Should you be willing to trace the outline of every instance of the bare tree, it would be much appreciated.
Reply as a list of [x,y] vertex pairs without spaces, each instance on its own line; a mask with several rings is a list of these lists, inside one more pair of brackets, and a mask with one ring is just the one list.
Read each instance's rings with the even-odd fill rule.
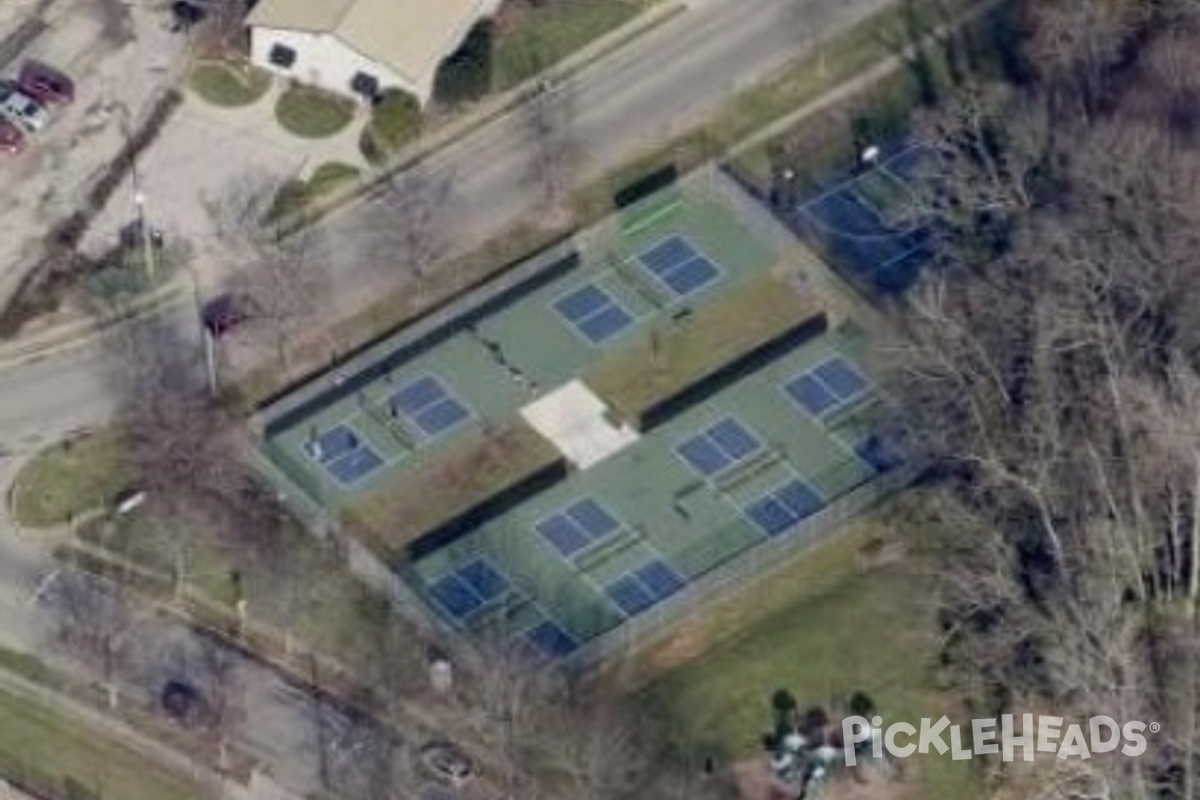
[[364,234],[368,258],[388,270],[399,262],[411,277],[420,281],[446,254],[449,244],[449,230],[447,226],[447,207],[451,200],[453,188],[453,175],[445,170],[436,170],[425,164],[419,163],[405,170],[391,174],[380,182],[373,196],[378,206],[371,214],[378,220]]
[[618,800],[632,795],[647,782],[652,751],[642,735],[643,727],[619,697],[575,692],[563,703],[556,707],[557,713],[555,721],[541,737],[550,755],[549,761],[553,768],[564,776],[572,796],[587,800]]
[[543,795],[546,742],[558,734],[545,735],[556,730],[554,708],[567,697],[567,685],[562,676],[550,666],[539,662],[527,649],[499,638],[488,639],[460,656],[459,699],[463,718],[495,760],[501,788],[505,796],[535,799]]
[[[320,227],[308,226],[289,232],[279,229],[274,219],[274,207],[282,183],[263,174],[249,174],[230,184],[218,199],[206,203],[232,268],[230,288],[245,299],[255,319],[268,329],[276,354],[286,373],[291,372],[293,349],[307,333],[324,331],[327,326],[314,324],[329,303],[332,286],[329,275],[329,244]],[[333,342],[326,341],[332,356]]]
[[523,110],[525,125],[534,148],[530,177],[539,191],[540,206],[554,225],[568,212],[566,204],[572,184],[573,171],[577,155],[574,138],[575,100],[571,82],[565,78],[555,82],[550,78],[539,82],[524,103]]
[[190,661],[191,673],[196,686],[205,702],[201,719],[204,726],[215,739],[218,755],[218,764],[223,770],[229,767],[229,744],[241,731],[246,718],[245,689],[239,669],[239,656],[223,645],[211,640],[203,640]]
[[55,641],[87,669],[100,677],[106,689],[109,706],[115,709],[120,701],[119,675],[131,634],[140,620],[118,588],[86,574],[66,569],[59,571],[42,600],[55,621]]
[[[954,663],[963,665],[974,696],[996,712],[1035,698],[1074,718],[1106,713],[1125,719],[1159,718],[1164,724],[1163,744],[1147,759],[1093,760],[1077,768],[1044,797],[1067,797],[1082,784],[1099,797],[1141,798],[1198,796],[1196,599],[1200,586],[1200,347],[1195,316],[1200,293],[1195,257],[1200,219],[1200,159],[1192,139],[1161,115],[1130,114],[1126,96],[1141,91],[1136,75],[1163,69],[1160,60],[1135,64],[1084,116],[1035,92],[1018,102],[1038,115],[1005,113],[1013,98],[981,95],[943,117],[935,149],[944,168],[934,181],[958,234],[944,238],[945,257],[903,309],[910,347],[892,377],[910,437],[939,468],[942,490],[929,500],[930,530],[943,529],[945,639]],[[1082,80],[1099,80],[1103,53],[1088,43]]]
[[242,459],[242,445],[230,418],[209,393],[203,375],[199,346],[167,321],[148,321],[127,325],[109,339],[117,366],[109,375],[113,395],[117,398],[117,424],[132,476],[134,489],[144,494],[146,504],[137,513],[153,516],[169,542],[177,586],[182,587],[191,560],[192,536],[222,529],[249,496],[252,479]]
[[413,776],[408,768],[411,758],[404,743],[377,721],[355,712],[325,708],[315,722],[323,728],[318,737],[318,744],[323,750],[320,756],[324,765],[328,791],[347,800],[392,800],[400,795],[402,790],[413,785]]
[[1100,2],[1096,0],[1049,0],[1030,6],[1035,19],[1029,50],[1041,74],[1045,88],[1054,103],[1064,114],[1094,115],[1110,98],[1112,72],[1148,14],[1149,5],[1135,0],[1116,0],[1112,2]]

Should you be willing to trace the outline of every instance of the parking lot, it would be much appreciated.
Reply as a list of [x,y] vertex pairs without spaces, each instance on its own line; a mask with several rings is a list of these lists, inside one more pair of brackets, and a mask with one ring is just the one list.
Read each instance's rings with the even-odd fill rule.
[[43,239],[50,228],[76,211],[84,189],[98,177],[124,143],[123,127],[136,127],[156,98],[168,87],[184,53],[185,39],[167,30],[163,13],[143,5],[111,0],[8,0],[0,5],[0,76],[13,78],[26,58],[32,58],[50,64],[74,78],[76,94],[73,104],[54,111],[45,128],[29,138],[22,154],[0,154],[0,303],[5,302],[27,269],[37,260]]

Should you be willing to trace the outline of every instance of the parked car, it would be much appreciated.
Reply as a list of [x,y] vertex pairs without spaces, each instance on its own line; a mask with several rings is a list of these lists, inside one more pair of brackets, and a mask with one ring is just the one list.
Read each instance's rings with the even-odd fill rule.
[[27,133],[34,133],[42,129],[50,118],[46,108],[16,86],[6,85],[0,88],[0,116]]
[[207,11],[202,5],[186,0],[175,0],[171,6],[171,19],[170,30],[174,32],[186,32],[203,21],[207,15]]
[[239,293],[226,293],[213,298],[203,307],[201,316],[206,330],[215,338],[220,338],[251,318],[255,315],[255,305],[252,298]]
[[61,71],[39,61],[27,60],[23,64],[18,77],[18,86],[23,92],[44,105],[67,105],[73,102],[75,94],[73,81]]
[[25,144],[25,138],[21,131],[18,127],[4,119],[0,117],[0,153],[15,154],[23,151]]

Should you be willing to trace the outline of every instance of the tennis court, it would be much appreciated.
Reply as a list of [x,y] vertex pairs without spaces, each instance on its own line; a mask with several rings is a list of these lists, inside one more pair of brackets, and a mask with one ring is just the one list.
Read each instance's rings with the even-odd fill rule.
[[535,284],[509,298],[501,307],[450,332],[386,352],[386,344],[374,363],[363,364],[342,383],[307,403],[302,411],[266,422],[267,454],[287,477],[328,508],[345,508],[400,481],[414,468],[428,463],[443,448],[509,420],[528,402],[580,375],[608,353],[645,340],[651,328],[670,324],[672,316],[763,276],[775,265],[776,253],[727,208],[702,192],[681,195],[671,203],[651,202],[652,210],[630,225],[613,224],[593,234],[579,264],[554,280]]
[[[285,478],[327,509],[355,523],[370,550],[401,573],[436,615],[463,631],[498,631],[546,656],[560,657],[679,594],[694,580],[763,542],[787,536],[826,505],[894,465],[870,446],[869,418],[876,394],[860,364],[867,341],[851,327],[784,337],[762,309],[762,292],[805,297],[807,313],[821,319],[823,301],[796,279],[763,229],[768,214],[703,191],[688,191],[668,203],[652,197],[643,215],[634,208],[584,236],[579,258],[556,261],[416,338],[399,333],[340,370],[339,377],[265,412],[264,451]],[[665,369],[664,352],[678,353],[689,382],[704,382],[706,365],[727,373],[731,356],[710,343],[712,310],[722,310],[716,330],[733,331],[730,315],[749,319],[738,340],[747,354],[769,345],[769,357],[756,356],[647,428],[633,429],[596,385],[597,416],[626,427],[603,458],[570,468],[565,444],[531,425],[522,412],[609,367],[619,372],[609,391]],[[697,387],[659,381],[673,392]],[[512,485],[538,476],[531,489]]]
[[[856,360],[867,343],[858,336],[838,333],[805,344],[640,439],[636,444],[586,471],[579,472],[413,564],[412,572],[431,595],[445,578],[482,558],[504,576],[505,591],[489,600],[434,604],[463,629],[501,629],[533,641],[527,631],[550,622],[562,636],[553,636],[553,647],[534,645],[548,655],[560,655],[658,604],[712,569],[769,539],[786,535],[833,500],[895,466],[869,449],[869,418],[878,397]],[[787,387],[802,375],[818,379],[839,402],[815,414],[793,398]]]
[[792,215],[791,222],[801,234],[812,238],[833,262],[867,288],[887,293],[904,291],[915,282],[921,267],[931,256],[930,244],[931,230],[919,215],[910,185],[921,163],[923,149],[917,145],[904,144],[887,149],[874,166],[855,173],[837,175],[811,197],[800,204]]

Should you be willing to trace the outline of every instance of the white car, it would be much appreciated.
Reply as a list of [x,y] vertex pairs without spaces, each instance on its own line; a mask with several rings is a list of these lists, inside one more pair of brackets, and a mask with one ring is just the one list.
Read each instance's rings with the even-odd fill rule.
[[13,86],[2,86],[0,90],[0,116],[22,129],[30,133],[36,132],[42,129],[48,121],[49,115],[46,109],[33,98]]

